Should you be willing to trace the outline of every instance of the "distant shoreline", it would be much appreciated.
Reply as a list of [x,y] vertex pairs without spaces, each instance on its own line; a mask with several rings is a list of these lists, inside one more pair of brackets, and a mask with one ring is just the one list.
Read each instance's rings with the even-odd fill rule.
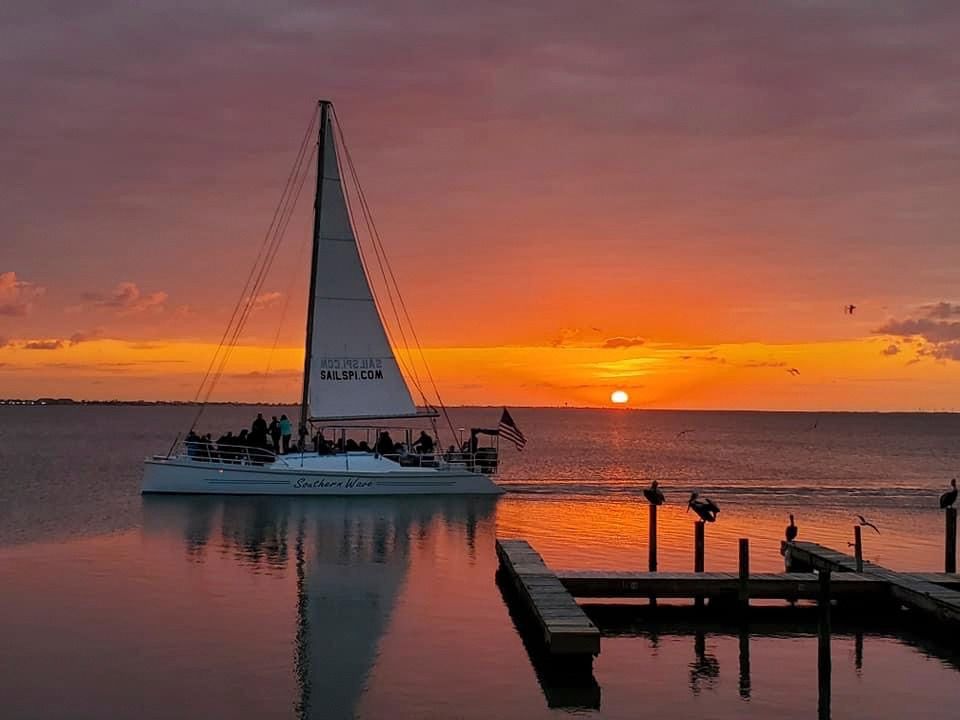
[[[728,413],[829,415],[862,414],[889,415],[956,415],[960,410],[806,410],[758,409],[672,408],[605,406],[531,406],[510,404],[511,408],[530,410],[580,410],[620,412],[681,413]],[[222,407],[299,408],[299,403],[224,401],[203,403],[191,401],[159,400],[77,400],[70,398],[38,398],[34,399],[0,398],[0,406],[28,407],[47,406],[185,407],[199,407],[203,405]],[[503,405],[446,405],[447,410],[472,409],[500,409]]]

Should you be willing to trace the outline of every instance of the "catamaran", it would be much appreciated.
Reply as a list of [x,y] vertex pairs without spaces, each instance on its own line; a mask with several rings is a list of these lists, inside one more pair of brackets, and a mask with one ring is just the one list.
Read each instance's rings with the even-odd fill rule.
[[[360,188],[331,102],[320,101],[310,127],[319,119],[315,152],[317,157],[310,287],[308,301],[299,448],[285,455],[257,446],[201,446],[188,442],[179,450],[146,459],[142,487],[144,493],[280,494],[299,495],[472,494],[495,494],[503,492],[492,479],[498,464],[498,430],[474,429],[469,443],[454,451],[412,454],[409,442],[394,453],[372,450],[365,443],[352,452],[344,442],[347,430],[341,430],[340,447],[334,452],[323,446],[309,452],[304,441],[314,427],[330,428],[331,423],[345,423],[355,430],[360,424],[377,435],[392,422],[438,417],[437,410],[418,411],[390,340],[357,239],[348,189],[342,179],[348,172]],[[241,324],[254,299],[251,292],[239,315]],[[479,448],[478,435],[491,436],[492,446]],[[311,133],[309,129],[297,161],[303,157]],[[226,355],[210,364],[222,370]],[[363,213],[369,210],[359,189]],[[235,341],[240,331],[227,332]],[[372,221],[366,216],[368,232]]]

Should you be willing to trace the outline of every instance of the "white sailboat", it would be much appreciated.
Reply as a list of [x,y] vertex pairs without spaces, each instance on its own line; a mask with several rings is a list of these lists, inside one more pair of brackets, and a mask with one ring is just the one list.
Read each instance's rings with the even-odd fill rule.
[[[418,413],[387,334],[361,256],[342,179],[332,104],[320,101],[317,147],[317,178],[301,416],[301,425],[391,421],[429,417],[431,413]],[[473,436],[466,452],[432,454],[411,462],[404,456],[364,451],[344,451],[332,454],[301,451],[280,456],[259,448],[232,448],[227,452],[187,447],[185,452],[153,456],[145,461],[142,493],[281,494],[312,495],[455,494],[494,494],[503,492],[491,478],[497,467],[497,447],[478,449]],[[375,430],[386,425],[368,424]]]

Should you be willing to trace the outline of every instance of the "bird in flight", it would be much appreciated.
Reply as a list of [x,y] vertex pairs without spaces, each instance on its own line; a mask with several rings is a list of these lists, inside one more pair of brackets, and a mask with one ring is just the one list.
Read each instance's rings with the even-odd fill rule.
[[800,371],[796,368],[790,367],[792,368],[787,369],[788,373],[795,376],[799,376],[800,375]]
[[691,429],[687,429],[681,431],[676,434],[676,438],[680,438],[684,436],[688,433],[692,432],[692,430]]
[[852,304],[849,304],[844,306],[844,310],[845,314],[852,315],[853,315],[856,309],[856,306]]
[[863,515],[856,515],[859,521],[859,525],[863,527],[869,527],[875,530],[876,534],[880,534],[879,529],[872,523],[865,519]]

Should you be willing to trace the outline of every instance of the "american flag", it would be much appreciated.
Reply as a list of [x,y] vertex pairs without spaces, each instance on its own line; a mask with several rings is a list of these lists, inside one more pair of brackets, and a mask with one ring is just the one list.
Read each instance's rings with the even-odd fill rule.
[[518,450],[522,450],[526,443],[526,438],[517,426],[508,411],[504,408],[498,427],[498,435],[513,442]]

